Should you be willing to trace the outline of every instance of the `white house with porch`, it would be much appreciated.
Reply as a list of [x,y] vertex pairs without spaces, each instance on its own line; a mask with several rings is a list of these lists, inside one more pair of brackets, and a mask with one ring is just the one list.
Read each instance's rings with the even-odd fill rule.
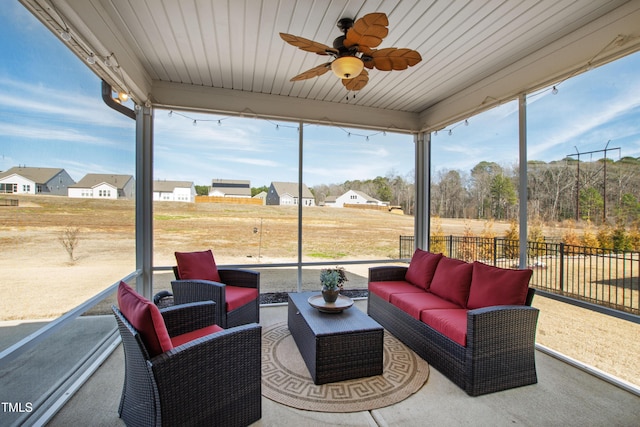
[[135,181],[132,175],[98,174],[87,174],[77,183],[69,187],[68,192],[68,197],[75,198],[124,199],[131,199],[135,197]]
[[196,194],[194,183],[189,181],[178,181],[156,180],[153,183],[153,200],[156,201],[194,202]]
[[324,201],[326,206],[337,207],[342,208],[346,204],[356,204],[378,206],[386,206],[387,204],[370,196],[363,192],[355,190],[349,190],[342,195],[335,198],[328,198]]
[[53,168],[31,167],[20,166],[13,167],[6,171],[0,173],[0,194],[35,194],[66,195],[68,187],[76,183],[65,170],[60,168]]

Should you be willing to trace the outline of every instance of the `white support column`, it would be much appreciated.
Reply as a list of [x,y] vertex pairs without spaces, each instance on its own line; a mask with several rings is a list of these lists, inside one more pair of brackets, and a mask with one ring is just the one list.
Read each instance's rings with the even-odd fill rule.
[[524,269],[527,265],[527,239],[528,235],[527,226],[528,206],[527,208],[528,198],[528,184],[527,175],[528,171],[527,158],[527,133],[526,102],[526,94],[519,95],[519,255],[519,267]]
[[431,169],[430,162],[431,134],[422,132],[414,135],[415,151],[415,200],[414,223],[415,248],[420,248],[425,250],[429,250],[430,222],[430,189]]
[[304,136],[303,134],[304,122],[300,121],[299,124],[299,151],[298,184],[298,246],[297,250],[298,254],[297,277],[297,291],[302,292],[302,241],[303,235],[302,237],[303,203],[303,159],[303,146]]
[[152,255],[153,251],[153,121],[152,108],[145,106],[136,106],[136,177],[135,213],[136,223],[135,227],[136,239],[136,269],[141,273],[137,278],[136,287],[138,292],[150,299],[152,297],[153,287]]

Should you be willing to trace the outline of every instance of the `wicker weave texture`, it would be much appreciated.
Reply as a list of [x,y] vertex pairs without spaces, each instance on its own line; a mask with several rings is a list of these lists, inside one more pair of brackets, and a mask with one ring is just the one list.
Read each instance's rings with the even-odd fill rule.
[[[191,341],[160,355],[150,359],[138,333],[121,314],[117,308],[113,308],[122,338],[125,355],[125,381],[119,411],[120,416],[128,426],[222,425],[227,426],[245,426],[261,419],[261,325],[253,324],[232,328]],[[187,307],[176,306],[162,311],[164,318],[166,310],[173,314],[165,318],[165,322],[177,321],[187,315]],[[209,306],[209,317],[211,317],[211,303],[195,303],[195,307]],[[185,329],[167,323],[167,330],[172,331]],[[190,323],[200,324],[200,320]]]
[[383,370],[383,329],[379,324],[355,307],[340,313],[323,313],[310,306],[307,301],[309,297],[317,293],[289,293],[288,318],[288,327],[316,385],[382,374]]
[[[500,306],[469,310],[467,314],[467,346],[462,346],[424,323],[414,318],[395,306],[370,292],[368,299],[368,314],[453,382],[472,396],[480,395],[536,383],[537,379],[535,364],[535,335],[539,310],[529,306]],[[407,267],[390,267],[384,266],[369,269],[369,281],[402,281]],[[530,289],[529,303],[534,289]]]
[[177,268],[173,267],[177,280],[171,282],[174,300],[174,304],[185,304],[197,301],[214,301],[217,307],[216,314],[216,323],[224,329],[250,323],[259,323],[259,297],[252,301],[227,313],[226,306],[225,285],[258,289],[258,296],[260,292],[260,272],[244,269],[217,269],[222,283],[203,280],[179,280]]

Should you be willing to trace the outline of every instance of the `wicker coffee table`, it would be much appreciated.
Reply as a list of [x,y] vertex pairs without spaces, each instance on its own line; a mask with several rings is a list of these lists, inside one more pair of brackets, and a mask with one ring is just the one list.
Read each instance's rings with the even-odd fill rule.
[[319,294],[316,292],[290,293],[288,303],[288,327],[316,385],[375,375],[381,375],[383,371],[383,329],[377,322],[355,307],[336,313],[325,313],[314,308],[307,302],[310,297]]

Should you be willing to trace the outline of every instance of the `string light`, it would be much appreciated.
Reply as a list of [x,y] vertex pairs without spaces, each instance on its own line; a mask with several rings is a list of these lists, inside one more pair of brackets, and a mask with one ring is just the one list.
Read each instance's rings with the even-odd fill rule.
[[[214,119],[197,119],[188,115],[171,110],[167,112],[169,117],[176,115],[192,121],[192,126],[197,126],[198,122],[216,122],[218,126],[222,126],[222,121],[231,118],[232,116]],[[359,134],[345,129],[339,126],[331,124],[333,125],[330,125],[341,130],[347,134],[347,137],[356,136],[364,138],[368,142],[372,136],[381,134],[386,137],[386,130],[381,131],[369,134]],[[287,128],[300,130],[299,126],[295,125],[288,125],[274,122],[268,119],[261,119],[273,125],[278,132],[282,128]],[[311,126],[311,123],[307,123],[303,126]]]
[[551,91],[553,95],[556,95],[558,92],[558,90],[556,86],[553,86],[552,91]]

